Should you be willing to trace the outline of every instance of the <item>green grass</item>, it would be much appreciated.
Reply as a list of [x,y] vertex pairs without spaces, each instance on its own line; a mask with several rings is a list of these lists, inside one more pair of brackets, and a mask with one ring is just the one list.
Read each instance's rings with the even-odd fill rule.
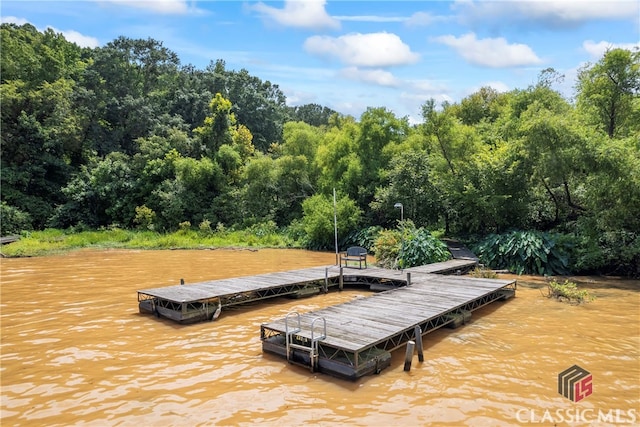
[[56,229],[49,229],[42,231],[23,233],[19,241],[1,247],[2,254],[7,257],[22,257],[41,256],[85,248],[94,248],[107,249],[111,248],[128,249],[199,249],[229,247],[283,248],[301,247],[298,243],[283,234],[271,230],[267,231],[256,229],[214,232],[210,231],[181,230],[171,233],[160,233],[149,231],[138,231],[113,228],[113,229],[73,232]]

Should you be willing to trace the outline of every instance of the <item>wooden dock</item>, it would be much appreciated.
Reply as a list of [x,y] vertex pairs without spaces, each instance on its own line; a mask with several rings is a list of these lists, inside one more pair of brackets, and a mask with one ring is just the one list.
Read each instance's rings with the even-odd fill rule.
[[[150,313],[183,323],[191,323],[215,319],[225,307],[233,306],[286,295],[299,296],[307,296],[329,291],[332,287],[341,289],[345,284],[352,285],[366,286],[373,290],[384,290],[406,285],[406,273],[395,271],[372,268],[363,269],[343,268],[334,265],[258,275],[141,290],[137,291],[140,313]],[[477,262],[470,260],[453,260],[416,268],[432,273],[447,273],[463,271],[474,267]],[[419,271],[415,269],[408,269],[404,272]]]
[[[307,366],[313,371],[324,372],[338,377],[354,380],[365,375],[376,373],[389,366],[391,357],[390,352],[404,345],[411,340],[422,340],[422,336],[444,326],[456,327],[468,320],[472,311],[495,301],[507,299],[515,295],[516,282],[512,280],[480,279],[456,276],[444,276],[420,272],[424,267],[404,271],[410,284],[339,305],[303,314],[291,313],[286,317],[261,325],[261,337],[264,352],[279,355],[291,363]],[[397,271],[387,271],[388,278],[397,280]],[[384,271],[378,270],[375,275],[382,278]],[[362,274],[368,274],[367,270],[362,270]]]
[[350,302],[307,313],[290,313],[287,317],[262,324],[260,334],[264,352],[279,355],[289,362],[306,366],[311,369],[351,380],[380,371],[390,365],[391,352],[412,340],[422,343],[422,336],[443,326],[456,327],[468,321],[473,311],[495,301],[507,299],[515,295],[516,280],[478,279],[459,275],[476,266],[477,259],[453,259],[449,261],[400,270],[390,270],[373,267],[362,269],[333,266],[319,267],[150,289],[138,290],[139,310],[143,313],[150,313],[184,323],[216,319],[225,307],[288,295],[307,296],[346,286],[364,286],[379,292]]

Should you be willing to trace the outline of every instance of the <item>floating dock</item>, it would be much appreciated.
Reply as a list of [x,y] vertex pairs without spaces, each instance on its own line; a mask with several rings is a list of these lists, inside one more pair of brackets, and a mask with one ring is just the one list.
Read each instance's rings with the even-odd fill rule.
[[[290,362],[308,367],[312,370],[351,380],[367,375],[379,372],[390,365],[391,352],[412,340],[422,340],[422,336],[444,326],[456,327],[468,321],[473,311],[495,301],[507,299],[515,295],[516,280],[479,279],[456,276],[442,276],[422,271],[429,270],[430,266],[406,269],[405,285],[350,302],[307,313],[290,313],[287,317],[261,325],[261,338],[264,352],[280,356]],[[397,280],[397,272],[386,270],[387,278]],[[367,270],[357,270],[361,280],[371,272]],[[385,271],[377,270],[374,275],[379,279],[384,277]]]
[[[139,309],[141,313],[148,313],[167,318],[182,323],[192,323],[215,319],[225,307],[248,303],[281,296],[309,296],[335,288],[343,289],[344,284],[368,286],[372,290],[383,290],[406,285],[405,277],[398,271],[385,270],[374,268],[363,270],[343,268],[334,265],[243,277],[209,281],[190,284],[138,290]],[[449,261],[418,267],[421,271],[433,273],[461,273],[474,267],[478,261],[454,259]]]
[[351,380],[379,372],[390,365],[391,352],[412,340],[422,342],[423,335],[445,326],[456,327],[468,321],[473,311],[495,301],[507,299],[515,295],[517,281],[464,277],[459,275],[477,266],[477,259],[458,258],[443,262],[400,270],[373,268],[360,269],[334,266],[319,267],[143,290],[138,291],[139,310],[143,313],[150,313],[184,323],[214,320],[220,315],[223,308],[281,296],[306,296],[328,291],[332,288],[343,289],[344,285],[365,286],[379,293],[342,304],[307,313],[291,313],[286,317],[261,325],[260,335],[264,352],[280,356],[289,362],[309,367],[312,370]]

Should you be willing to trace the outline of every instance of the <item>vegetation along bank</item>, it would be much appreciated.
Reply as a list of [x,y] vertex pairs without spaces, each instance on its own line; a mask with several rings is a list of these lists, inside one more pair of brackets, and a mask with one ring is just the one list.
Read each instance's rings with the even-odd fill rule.
[[202,246],[233,245],[333,249],[334,188],[341,249],[356,243],[402,266],[440,250],[435,237],[457,237],[473,248],[490,267],[541,274],[598,272],[639,277],[640,271],[640,52],[613,48],[595,63],[587,64],[578,72],[573,98],[565,99],[555,88],[563,77],[552,69],[542,70],[535,85],[502,93],[486,86],[455,104],[424,99],[422,124],[413,124],[382,106],[368,108],[358,119],[315,104],[290,107],[278,85],[249,74],[246,70],[228,70],[220,58],[203,70],[180,64],[179,57],[156,41],[119,38],[99,48],[80,48],[52,30],[41,33],[30,25],[1,24],[2,151],[1,156],[1,235],[20,234],[33,237],[1,248],[8,255],[10,246],[48,240],[60,241],[77,232],[126,233],[162,242],[158,247],[182,247],[179,240],[192,235]]

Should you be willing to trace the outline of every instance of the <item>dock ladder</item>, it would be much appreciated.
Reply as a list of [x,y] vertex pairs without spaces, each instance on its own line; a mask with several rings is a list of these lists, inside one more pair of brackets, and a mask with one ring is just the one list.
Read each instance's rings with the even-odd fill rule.
[[[308,352],[310,361],[309,364],[311,372],[314,372],[318,364],[319,352],[319,346],[318,342],[326,338],[326,319],[323,317],[314,318],[311,324],[311,339],[309,345],[306,345],[302,343],[293,343],[293,336],[301,331],[301,327],[300,314],[297,312],[290,312],[285,318],[286,350],[287,360],[291,363],[297,363],[292,358],[293,350],[298,350]],[[317,336],[315,335],[316,329],[316,322],[320,320],[323,323],[322,328],[322,333]],[[289,324],[290,316],[295,316],[294,322],[296,322],[296,326],[290,329]]]

